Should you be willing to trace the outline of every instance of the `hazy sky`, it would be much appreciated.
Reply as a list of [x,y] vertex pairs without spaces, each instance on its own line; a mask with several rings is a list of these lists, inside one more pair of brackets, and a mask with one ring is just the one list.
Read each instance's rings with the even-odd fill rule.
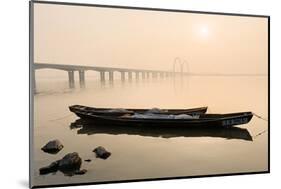
[[180,57],[187,60],[191,72],[247,73],[267,73],[268,45],[267,19],[263,18],[228,16],[203,14],[181,13],[135,10],[57,5],[39,4],[35,4],[35,13],[34,17],[35,21],[34,31],[35,43],[35,62],[63,64],[69,64],[133,68],[152,69],[171,70],[175,57]]

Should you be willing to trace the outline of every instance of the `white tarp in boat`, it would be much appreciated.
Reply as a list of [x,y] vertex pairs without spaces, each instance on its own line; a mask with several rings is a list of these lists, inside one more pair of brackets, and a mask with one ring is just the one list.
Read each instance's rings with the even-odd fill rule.
[[175,115],[170,115],[156,114],[148,113],[142,114],[136,113],[132,115],[127,115],[126,117],[134,118],[149,119],[199,119],[199,116],[193,116],[185,114]]
[[106,112],[113,113],[118,112],[122,112],[127,113],[125,112],[129,112],[131,111],[121,108],[113,108],[115,109],[103,110],[102,111],[102,112]]
[[196,116],[193,116],[185,114],[181,114],[177,115],[174,115],[174,119],[197,119],[200,117]]
[[163,110],[158,108],[152,108],[148,110],[147,109],[146,113],[160,113],[167,112],[167,110]]

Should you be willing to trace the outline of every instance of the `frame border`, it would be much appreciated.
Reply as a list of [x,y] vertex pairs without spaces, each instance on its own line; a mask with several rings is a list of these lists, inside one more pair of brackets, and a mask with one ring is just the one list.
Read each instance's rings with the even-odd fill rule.
[[33,168],[33,141],[34,137],[33,133],[34,123],[34,87],[32,82],[31,82],[34,75],[32,74],[34,61],[34,48],[33,50],[34,42],[34,21],[34,3],[33,1],[29,1],[29,134],[28,132],[29,138],[29,188],[33,188],[32,184],[33,176],[32,178]]
[[271,16],[267,15],[249,14],[232,13],[218,12],[198,11],[193,10],[175,9],[156,8],[144,7],[125,6],[119,5],[113,5],[99,4],[81,3],[65,2],[49,1],[35,0],[31,0],[33,3],[44,4],[66,5],[69,6],[82,6],[91,7],[110,8],[124,9],[135,10],[155,11],[175,12],[187,13],[204,14],[220,15],[229,16],[235,16],[252,17],[256,17],[267,18]]
[[[47,188],[56,187],[77,186],[92,185],[103,184],[126,183],[136,182],[151,181],[155,181],[170,180],[179,179],[202,178],[218,177],[229,176],[250,175],[259,174],[266,174],[270,173],[270,129],[271,131],[270,122],[270,15],[246,14],[234,13],[216,12],[200,11],[177,9],[154,8],[144,7],[125,6],[115,5],[96,4],[64,2],[50,1],[30,0],[29,3],[29,188]],[[33,144],[34,108],[34,86],[33,82],[34,75],[33,71],[34,55],[34,4],[42,4],[57,5],[74,6],[95,7],[102,8],[125,9],[133,10],[152,11],[170,12],[185,13],[202,14],[215,15],[232,16],[247,17],[266,18],[268,26],[268,91],[268,167],[267,171],[251,172],[229,173],[219,174],[199,175],[193,176],[167,177],[158,178],[140,179],[119,180],[113,181],[89,182],[62,184],[38,185],[32,185],[32,177],[33,169],[32,165],[33,161]]]

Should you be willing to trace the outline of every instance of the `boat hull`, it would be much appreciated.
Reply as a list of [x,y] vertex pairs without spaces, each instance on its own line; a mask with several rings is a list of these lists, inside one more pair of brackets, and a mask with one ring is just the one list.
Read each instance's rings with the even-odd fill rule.
[[[130,114],[131,115],[135,113],[144,113],[150,110],[151,109],[122,109],[126,111],[122,111],[118,112],[119,111],[112,112],[108,111],[113,109],[105,108],[96,108],[78,105],[72,105],[74,106],[70,106],[69,109],[70,111],[76,113],[85,114],[90,113],[94,115],[107,116],[121,116],[126,114]],[[198,107],[200,108],[182,109],[167,109],[161,112],[156,112],[155,114],[169,115],[171,114],[176,115],[183,114],[194,115],[198,115],[205,114],[207,110],[207,107]]]
[[187,126],[194,127],[208,127],[212,126],[227,127],[238,125],[246,124],[252,119],[253,115],[251,112],[246,112],[227,114],[206,114],[200,115],[200,119],[146,119],[130,118],[126,118],[110,116],[106,116],[94,115],[90,113],[86,114],[77,112],[75,114],[79,117],[98,124],[109,125],[120,125],[143,126],[149,126],[154,127],[158,126],[165,127],[189,127]]

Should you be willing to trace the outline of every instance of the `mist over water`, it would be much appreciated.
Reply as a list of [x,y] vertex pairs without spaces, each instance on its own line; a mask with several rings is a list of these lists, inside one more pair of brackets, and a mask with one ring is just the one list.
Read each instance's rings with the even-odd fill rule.
[[[268,129],[268,122],[254,117],[249,124],[239,126],[237,129],[216,133],[210,130],[193,130],[183,129],[170,131],[164,130],[149,130],[133,128],[129,129],[103,128],[86,126],[76,128],[75,123],[79,122],[79,118],[68,110],[68,106],[78,104],[95,107],[126,108],[189,108],[203,106],[208,106],[208,113],[222,113],[251,111],[265,118],[268,117],[268,76],[242,77],[195,77],[172,78],[136,80],[122,82],[118,78],[112,83],[107,82],[103,84],[96,78],[86,77],[86,88],[80,89],[76,78],[76,88],[71,91],[68,87],[67,77],[55,78],[37,78],[37,88],[38,92],[34,97],[34,181],[36,185],[80,183],[87,182],[137,179],[156,178],[246,172],[266,171],[268,163],[268,132],[254,138],[259,133]],[[82,159],[92,159],[93,161],[89,163],[83,161],[82,167],[89,171],[84,175],[64,176],[61,172],[40,176],[38,171],[40,167],[47,166],[52,162],[61,158],[68,152],[78,152]],[[42,152],[40,148],[51,139],[58,139],[64,144],[64,148],[57,155],[52,155]],[[107,160],[95,159],[92,150],[98,146],[103,146],[113,154]],[[246,132],[253,136],[252,140],[242,139]]]

